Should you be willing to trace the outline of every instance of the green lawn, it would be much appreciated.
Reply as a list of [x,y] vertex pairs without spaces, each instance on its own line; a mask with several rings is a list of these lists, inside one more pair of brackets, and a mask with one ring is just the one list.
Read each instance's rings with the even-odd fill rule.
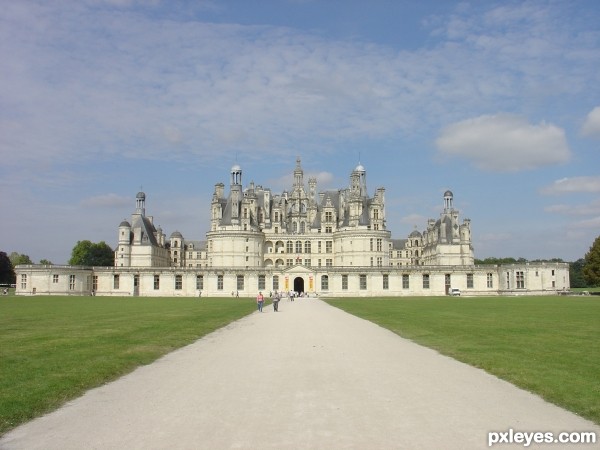
[[148,364],[163,355],[254,311],[254,299],[162,298],[58,297],[0,297],[0,434],[30,419],[52,410],[86,391],[131,371],[139,365]]
[[326,300],[331,304],[355,315],[376,323],[402,336],[495,375],[600,424],[600,296],[573,297],[547,297],[464,298],[342,299]]
[[[237,319],[256,310],[254,299],[62,297],[9,297],[0,297],[0,434],[30,419],[52,410],[89,389],[116,378]],[[595,296],[576,297],[350,299],[328,300],[331,304],[384,326],[401,335],[487,371],[536,393],[600,424],[600,298]]]

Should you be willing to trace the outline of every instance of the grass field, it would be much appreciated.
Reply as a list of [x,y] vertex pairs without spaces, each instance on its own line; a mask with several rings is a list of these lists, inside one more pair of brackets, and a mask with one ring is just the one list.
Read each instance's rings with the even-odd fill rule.
[[[32,418],[54,409],[89,389],[116,378],[237,319],[256,310],[254,299],[62,297],[9,297],[0,297],[0,434]],[[593,296],[577,297],[462,298],[346,299],[327,301],[333,305],[377,323],[403,336],[496,375],[600,424],[600,298]]]
[[89,389],[114,379],[171,351],[187,344],[255,310],[255,304],[253,299],[145,298],[74,297],[9,297],[0,297],[0,434],[30,419],[52,410]]
[[350,313],[376,323],[402,336],[495,375],[593,421],[600,424],[600,298],[595,296],[577,297],[554,297],[464,298],[355,299],[328,300],[329,303]]

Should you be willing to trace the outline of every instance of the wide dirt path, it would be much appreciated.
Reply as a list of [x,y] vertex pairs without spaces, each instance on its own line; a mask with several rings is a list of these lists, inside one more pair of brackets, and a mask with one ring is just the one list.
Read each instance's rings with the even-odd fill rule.
[[[1,449],[212,449],[487,449],[488,432],[527,431],[555,432],[592,431],[600,433],[599,427],[494,377],[401,338],[385,329],[336,309],[317,299],[300,299],[293,302],[282,300],[279,313],[274,313],[270,305],[263,313],[255,313],[114,382],[89,392],[55,412],[15,429],[0,440]],[[515,444],[496,448],[520,448],[524,445]],[[598,448],[594,446],[575,445],[571,448]],[[556,449],[567,446],[558,444],[545,447]]]

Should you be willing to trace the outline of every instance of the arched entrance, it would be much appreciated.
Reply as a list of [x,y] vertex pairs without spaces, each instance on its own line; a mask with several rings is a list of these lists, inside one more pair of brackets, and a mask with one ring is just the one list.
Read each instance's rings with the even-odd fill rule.
[[293,286],[293,290],[298,293],[303,293],[304,291],[304,279],[301,277],[297,277],[294,279]]

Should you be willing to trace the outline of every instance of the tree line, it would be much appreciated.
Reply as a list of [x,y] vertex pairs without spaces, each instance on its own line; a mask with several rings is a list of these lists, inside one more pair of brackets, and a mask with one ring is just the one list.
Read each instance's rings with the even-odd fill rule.
[[[598,236],[584,257],[569,264],[570,284],[572,288],[595,287],[600,287],[600,236]],[[114,266],[114,250],[104,242],[94,243],[88,240],[77,242],[72,251],[68,264],[75,266]],[[34,264],[28,255],[12,252],[9,256],[4,252],[0,251],[0,284],[13,284],[17,281],[14,269],[17,265]],[[489,257],[484,259],[475,259],[475,265],[494,265],[517,264],[529,262],[564,262],[560,257],[547,260],[528,260],[524,258],[501,258]],[[49,260],[43,259],[38,264],[47,265],[53,265]]]
[[[82,241],[78,241],[72,250],[68,264],[74,266],[103,266],[108,267],[114,265],[114,252],[112,248],[103,241],[97,243],[93,243],[87,239]],[[18,265],[29,265],[34,264],[30,257],[25,254],[21,254],[17,252],[12,252],[8,256],[6,252],[0,251],[0,284],[12,284],[16,283],[16,275],[13,269]],[[40,259],[39,265],[53,265],[52,262],[46,259]]]

